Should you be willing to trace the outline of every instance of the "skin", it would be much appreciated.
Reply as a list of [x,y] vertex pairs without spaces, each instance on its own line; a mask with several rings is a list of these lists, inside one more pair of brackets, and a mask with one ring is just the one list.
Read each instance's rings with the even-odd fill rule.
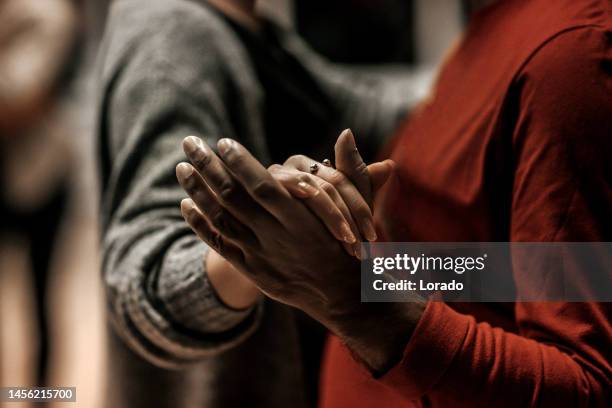
[[[270,167],[271,174],[295,197],[300,198],[326,226],[331,234],[340,241],[348,254],[359,257],[361,232],[370,240],[376,240],[376,233],[373,226],[372,215],[368,204],[358,191],[341,172],[320,165],[320,178],[300,169],[304,167],[308,168],[313,161],[304,156],[294,156],[287,161],[288,165],[284,167],[276,165]],[[205,259],[206,266],[210,280],[221,299],[229,306],[238,309],[249,308],[261,297],[261,293],[249,278],[244,276],[217,252],[209,251]],[[194,191],[195,185],[190,182],[194,169],[186,163],[178,164],[176,171],[177,178],[203,210],[210,201],[209,196],[215,194],[210,190]],[[372,172],[379,184],[383,183],[391,169],[389,164],[385,163],[372,165]],[[188,138],[185,143],[185,152],[189,155],[194,145],[201,146],[201,140]],[[218,208],[208,208],[205,212],[214,217]],[[358,214],[359,227],[353,218],[353,214]],[[337,161],[342,163],[342,159],[339,155]],[[369,190],[369,177],[366,184]],[[352,133],[349,138],[354,142]]]
[[[263,293],[276,300],[301,309],[319,321],[342,339],[373,373],[383,373],[398,360],[424,308],[424,303],[418,299],[413,303],[362,304],[360,300],[360,263],[354,256],[350,256],[330,230],[302,199],[296,199],[274,174],[282,169],[269,172],[240,144],[230,139],[223,139],[218,143],[219,157],[198,138],[188,137],[184,145],[187,156],[192,164],[191,171],[179,174],[179,180],[190,196],[181,203],[182,215],[198,236],[232,264],[236,270],[248,277]],[[360,200],[370,200],[378,182],[387,178],[392,167],[389,162],[380,163],[373,167],[366,167],[355,149],[353,135],[345,131],[336,145],[336,161],[346,166],[341,177],[334,171],[321,172],[321,177],[329,177],[339,195],[351,186],[351,195],[344,194],[344,201],[348,206],[358,202],[359,193],[355,185],[362,185],[366,197]],[[293,174],[295,183],[306,173],[299,170],[305,163],[302,155],[289,160],[282,170]],[[189,164],[180,164],[185,170]],[[348,176],[356,177],[354,183]],[[370,176],[370,168],[375,176]]]
[[260,26],[259,19],[256,14],[256,10],[257,0],[208,0],[208,3],[215,7],[226,15],[242,25],[254,31],[258,31]]
[[[308,168],[313,161],[304,156],[293,156],[284,167],[276,165],[270,167],[270,173],[277,180],[295,197],[301,198],[306,205],[323,223],[331,234],[340,241],[348,254],[358,257],[360,249],[359,239],[363,234],[370,240],[376,239],[370,207],[359,191],[341,172],[321,165],[318,177],[300,170],[303,166]],[[239,309],[249,307],[260,298],[261,293],[249,278],[240,272],[215,251],[209,251],[205,261],[210,280],[221,299],[231,307]],[[219,207],[208,207],[215,199],[215,192],[207,188],[198,188],[201,184],[194,168],[186,163],[180,163],[176,171],[178,180],[201,209],[207,208],[206,212],[213,219]],[[390,161],[372,165],[371,170],[377,184],[382,186],[391,170]],[[196,165],[200,159],[193,154],[204,147],[200,139],[190,137],[185,140],[184,147],[186,153]],[[344,132],[339,141],[339,147],[346,143],[346,148],[357,154],[353,136],[350,132]],[[362,173],[366,178],[365,183],[367,187],[366,194],[371,196],[369,175]],[[342,163],[347,161],[338,153],[337,162]],[[340,152],[345,149],[336,150]]]

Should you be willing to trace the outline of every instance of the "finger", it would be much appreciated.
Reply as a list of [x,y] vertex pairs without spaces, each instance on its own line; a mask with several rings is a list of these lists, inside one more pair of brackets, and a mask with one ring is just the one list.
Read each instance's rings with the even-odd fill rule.
[[[314,179],[320,182],[327,183],[331,188],[326,191],[331,198],[347,220],[349,220],[349,224],[353,233],[358,239],[351,245],[349,253],[359,258],[360,253],[361,239],[362,239],[357,226],[351,214],[349,209],[344,201],[341,196],[335,188],[330,184],[319,178]],[[322,185],[324,190],[326,185]],[[349,245],[345,243],[345,246]]]
[[189,163],[180,163],[176,168],[176,172],[177,178],[180,184],[187,193],[198,208],[217,231],[225,237],[232,240],[237,241],[244,245],[254,245],[258,242],[252,231],[241,223],[219,203],[213,192],[205,182],[197,171]]
[[368,167],[368,172],[370,176],[371,183],[373,195],[374,195],[384,186],[387,181],[395,171],[395,163],[391,160],[384,160],[384,161],[371,164]]
[[215,194],[219,202],[233,214],[237,218],[242,222],[247,225],[252,222],[262,220],[266,215],[255,201],[248,195],[244,189],[229,172],[219,157],[201,139],[194,136],[188,136],[183,141],[183,148],[187,157],[205,182]]
[[[377,239],[376,232],[373,223],[373,219],[370,207],[356,187],[343,173],[330,167],[323,166],[319,166],[316,176],[332,184],[339,193],[349,209],[351,214],[359,228],[359,230],[366,239],[373,241]],[[315,161],[305,156],[299,155],[290,157],[285,163],[285,166],[305,172],[310,172],[310,166]]]
[[308,174],[296,171],[291,172],[276,168],[269,169],[275,180],[279,181],[290,193],[294,192],[297,197],[302,198],[304,202],[310,209],[324,224],[336,239],[351,244],[355,243],[357,240],[351,229],[347,219],[326,191],[312,179],[312,177]]
[[273,177],[285,187],[290,194],[294,197],[303,199],[312,197],[319,193],[318,189],[314,188],[311,184],[309,180],[301,176],[302,175],[307,174],[300,171],[293,169],[293,173],[286,170],[289,168],[276,164],[274,164],[268,167],[268,170]]
[[[295,175],[296,173],[306,177],[311,181],[318,178],[308,173],[302,172],[296,169],[282,166],[275,164],[268,168],[271,174],[295,197],[304,199],[318,194],[318,190],[311,187],[310,183],[300,178],[281,175],[281,173]],[[359,257],[360,251],[360,236],[359,231],[348,208],[338,192],[333,187],[331,191],[327,191],[327,193],[340,211],[341,211],[344,218],[349,224],[351,231],[356,238],[355,243],[351,244],[344,242],[342,244],[349,255]],[[288,168],[293,171],[287,172]]]
[[181,201],[181,212],[185,220],[190,227],[199,238],[235,266],[240,267],[244,267],[245,263],[243,254],[239,247],[225,238],[216,230],[212,227],[203,214],[199,211],[194,202],[190,199],[185,199]]
[[346,129],[340,135],[334,147],[336,164],[337,169],[346,175],[349,179],[357,188],[364,197],[367,203],[371,206],[372,200],[372,191],[370,178],[366,164],[363,160],[357,148],[353,134],[350,129]]
[[221,139],[218,143],[218,150],[227,168],[231,173],[246,190],[253,199],[273,215],[284,225],[288,225],[294,222],[295,219],[306,215],[306,209],[300,206],[296,206],[289,192],[277,181],[272,176],[241,144],[231,139]]

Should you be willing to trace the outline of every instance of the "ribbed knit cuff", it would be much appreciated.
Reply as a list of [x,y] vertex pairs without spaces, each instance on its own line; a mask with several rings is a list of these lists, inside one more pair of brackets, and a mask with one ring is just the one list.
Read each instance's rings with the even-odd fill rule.
[[220,300],[207,276],[204,259],[208,249],[206,245],[190,236],[188,236],[174,243],[167,253],[160,270],[158,278],[158,295],[173,321],[184,327],[203,333],[218,333],[226,331],[237,325],[253,312],[253,307],[239,310],[227,306]]

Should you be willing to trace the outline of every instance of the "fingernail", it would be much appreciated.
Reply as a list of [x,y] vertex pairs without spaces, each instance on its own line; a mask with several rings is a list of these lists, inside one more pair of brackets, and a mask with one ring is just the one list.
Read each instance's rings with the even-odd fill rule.
[[184,139],[183,143],[183,147],[186,154],[192,154],[198,150],[199,149],[203,149],[204,147],[202,140],[200,138],[193,136],[189,136]]
[[233,147],[233,140],[225,138],[224,138],[220,140],[219,141],[217,145],[219,152],[223,155],[227,154]]
[[313,197],[317,195],[319,191],[314,187],[306,182],[300,181],[297,185],[300,191],[308,197]]
[[347,135],[351,147],[356,147],[354,136],[354,135],[351,129],[350,128],[346,128],[342,133]]
[[364,233],[365,236],[368,241],[375,241],[377,240],[377,236],[376,231],[373,224],[372,223],[368,218],[363,221]]
[[343,239],[346,243],[352,244],[356,242],[356,238],[347,222],[343,222],[341,226],[341,232]]
[[354,252],[356,257],[360,260],[362,260],[361,253],[361,248],[360,244],[356,244],[354,248]]
[[181,201],[181,208],[186,212],[191,212],[195,207],[195,205],[191,199],[187,198]]
[[181,179],[185,180],[189,178],[193,173],[193,168],[189,165],[186,163],[181,163],[177,166],[176,170],[177,174]]

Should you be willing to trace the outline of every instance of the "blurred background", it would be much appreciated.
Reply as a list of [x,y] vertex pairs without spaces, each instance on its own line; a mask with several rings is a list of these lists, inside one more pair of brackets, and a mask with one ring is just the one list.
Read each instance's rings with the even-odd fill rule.
[[[0,0],[0,386],[77,386],[77,407],[101,407],[105,374],[105,319],[99,273],[96,164],[95,149],[96,57],[110,0]],[[314,48],[330,59],[341,63],[374,66],[390,64],[435,69],[452,42],[457,39],[464,21],[465,9],[460,1],[451,0],[265,0],[261,2],[261,13],[299,31]],[[11,407],[28,405],[11,403]]]

